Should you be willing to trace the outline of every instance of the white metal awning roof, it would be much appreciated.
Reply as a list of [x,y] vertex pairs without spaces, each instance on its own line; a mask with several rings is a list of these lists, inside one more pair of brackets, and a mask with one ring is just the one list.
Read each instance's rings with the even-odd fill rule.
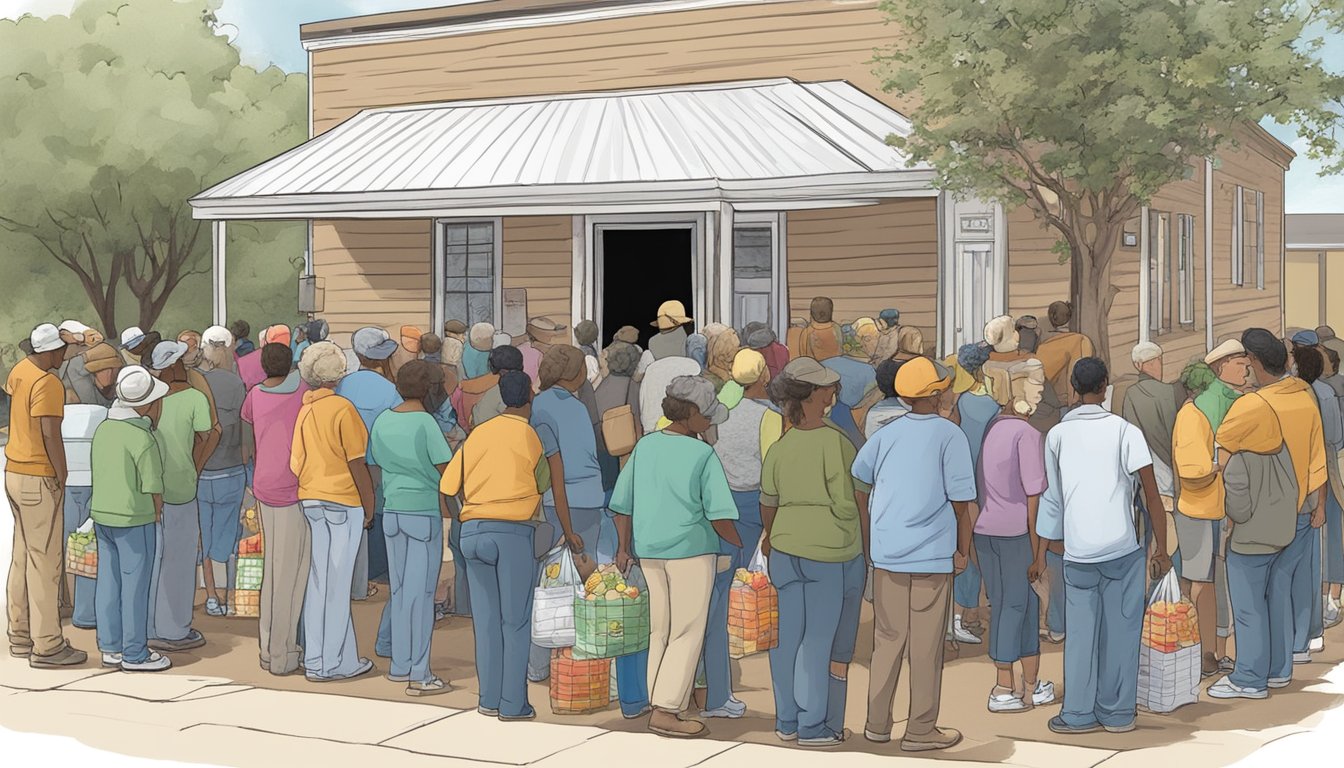
[[649,209],[709,209],[726,202],[745,210],[853,204],[889,197],[932,195],[932,172],[926,167],[910,167],[906,154],[885,143],[889,134],[908,135],[912,126],[906,118],[845,81],[806,84],[784,79],[630,91],[448,103],[366,110],[324,134],[209,189],[191,200],[196,219],[362,217],[596,212],[613,205],[639,205]]

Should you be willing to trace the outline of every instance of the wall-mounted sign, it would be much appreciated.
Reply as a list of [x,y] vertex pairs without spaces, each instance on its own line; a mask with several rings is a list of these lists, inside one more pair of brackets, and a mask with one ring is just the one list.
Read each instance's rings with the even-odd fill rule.
[[1122,243],[1124,247],[1137,247],[1138,243],[1138,233],[1127,231],[1122,234]]
[[503,307],[502,330],[512,336],[518,337],[526,334],[527,314],[527,290],[523,288],[509,288],[503,290]]
[[961,234],[980,235],[985,235],[992,234],[994,224],[992,212],[983,214],[961,215],[959,222],[959,230]]

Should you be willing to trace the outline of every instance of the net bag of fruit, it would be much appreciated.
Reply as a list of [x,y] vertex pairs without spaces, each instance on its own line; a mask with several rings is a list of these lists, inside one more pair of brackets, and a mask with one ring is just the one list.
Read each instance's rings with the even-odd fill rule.
[[771,584],[768,577],[766,560],[759,546],[747,569],[736,570],[729,596],[729,608],[728,627],[730,657],[739,659],[745,656],[771,649],[778,645],[779,610],[778,605],[778,592]]
[[1167,713],[1198,700],[1201,671],[1201,649],[1196,610],[1191,602],[1182,596],[1177,576],[1173,568],[1157,585],[1149,601],[1143,620],[1139,666],[1137,705],[1152,712]]
[[613,663],[608,659],[576,659],[571,648],[552,649],[550,664],[549,693],[552,711],[557,714],[585,714],[606,709],[610,704],[611,668]]
[[254,529],[248,524],[249,516],[256,522],[255,532],[240,541],[236,560],[233,605],[235,615],[243,617],[258,617],[260,602],[259,596],[264,576],[264,539],[254,510],[248,509],[244,516],[244,534]]
[[540,580],[534,591],[532,618],[532,640],[535,645],[545,648],[568,648],[575,644],[575,601],[580,592],[582,582],[569,548],[562,544],[547,554],[542,566]]
[[613,564],[605,564],[598,567],[584,583],[582,593],[574,601],[576,635],[573,656],[577,659],[610,659],[646,650],[649,644],[650,618],[647,585],[639,567],[632,568],[628,576],[623,576]]
[[69,575],[81,576],[89,578],[96,578],[98,553],[96,536],[93,530],[93,523],[91,518],[68,536],[66,550],[66,570]]

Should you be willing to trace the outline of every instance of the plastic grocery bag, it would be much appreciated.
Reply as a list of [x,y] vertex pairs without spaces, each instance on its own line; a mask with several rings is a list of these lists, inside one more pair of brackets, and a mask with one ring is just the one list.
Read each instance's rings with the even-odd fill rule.
[[575,644],[575,624],[574,607],[576,595],[582,583],[572,555],[568,547],[562,544],[548,552],[542,564],[542,573],[534,593],[532,620],[532,640],[537,646],[547,648],[566,648]]
[[650,628],[649,599],[647,593],[647,583],[640,568],[636,566],[623,576],[613,565],[603,565],[591,574],[574,598],[576,629],[574,659],[615,658],[648,649]]
[[779,612],[777,591],[769,581],[766,559],[759,545],[746,569],[739,569],[735,574],[729,597],[729,615],[728,624],[730,657],[739,658],[773,648],[778,645]]
[[1198,700],[1201,675],[1201,651],[1197,613],[1192,603],[1181,594],[1178,578],[1173,568],[1156,585],[1144,614],[1139,663],[1138,705],[1152,712],[1167,713]]
[[93,521],[89,519],[68,537],[66,548],[66,570],[68,574],[90,578],[96,578],[98,553],[96,536],[93,530]]

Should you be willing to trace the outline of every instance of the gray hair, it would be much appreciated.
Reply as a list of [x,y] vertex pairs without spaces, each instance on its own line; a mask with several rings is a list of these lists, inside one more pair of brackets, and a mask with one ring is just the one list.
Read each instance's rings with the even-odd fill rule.
[[346,375],[347,365],[345,354],[335,343],[328,341],[313,343],[303,350],[299,363],[300,376],[310,387],[319,388],[338,382]]
[[1134,346],[1131,353],[1131,357],[1133,364],[1137,367],[1162,357],[1164,352],[1159,345],[1150,341],[1143,341]]

